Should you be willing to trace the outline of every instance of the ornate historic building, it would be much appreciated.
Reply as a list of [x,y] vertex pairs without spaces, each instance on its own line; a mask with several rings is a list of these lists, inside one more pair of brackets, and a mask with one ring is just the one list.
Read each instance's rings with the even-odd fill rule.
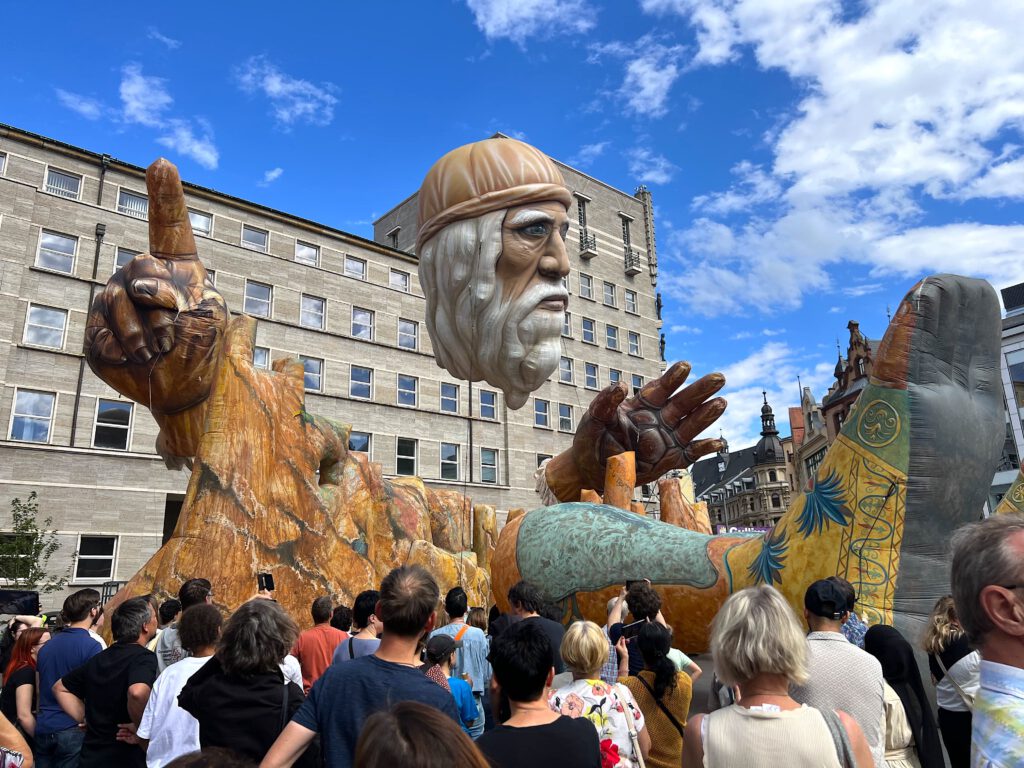
[[779,437],[774,414],[766,398],[761,410],[762,431],[760,440],[753,446],[734,453],[729,452],[728,445],[715,456],[696,463],[691,470],[694,481],[696,500],[707,502],[712,524],[730,527],[771,527],[781,517],[791,500],[790,470],[787,465],[787,448]]
[[867,384],[873,368],[873,350],[877,348],[879,342],[868,340],[859,329],[859,322],[851,320],[848,324],[849,340],[846,358],[840,352],[834,373],[836,379],[821,402],[821,414],[826,426],[829,445],[834,441],[861,391]]

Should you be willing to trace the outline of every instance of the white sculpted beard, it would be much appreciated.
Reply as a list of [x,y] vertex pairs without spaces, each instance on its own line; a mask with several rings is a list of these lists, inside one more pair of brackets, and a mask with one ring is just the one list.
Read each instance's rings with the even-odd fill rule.
[[501,252],[501,230],[505,212],[498,211],[450,224],[424,245],[419,256],[419,275],[426,301],[426,322],[437,362],[456,378],[471,381],[484,380],[503,391],[509,408],[518,409],[558,366],[563,313],[537,308],[542,300],[568,296],[559,281],[530,286],[518,299],[507,301],[495,268]]

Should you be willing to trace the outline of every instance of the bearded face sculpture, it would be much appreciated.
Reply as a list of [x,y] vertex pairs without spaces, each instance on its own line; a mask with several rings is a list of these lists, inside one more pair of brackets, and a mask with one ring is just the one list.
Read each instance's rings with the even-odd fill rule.
[[455,149],[439,160],[427,175],[419,194],[420,223],[417,241],[420,280],[427,300],[426,322],[438,364],[458,379],[470,381],[484,380],[503,391],[509,408],[517,409],[556,370],[561,352],[561,329],[569,295],[560,282],[570,269],[564,241],[568,228],[567,211],[572,198],[553,162],[533,147],[512,139],[489,139]]

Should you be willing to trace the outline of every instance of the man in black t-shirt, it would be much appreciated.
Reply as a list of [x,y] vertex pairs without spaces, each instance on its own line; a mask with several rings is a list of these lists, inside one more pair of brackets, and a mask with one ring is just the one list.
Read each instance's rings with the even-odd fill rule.
[[110,766],[146,768],[145,754],[140,746],[116,739],[121,725],[139,724],[157,674],[156,655],[145,647],[156,631],[157,617],[149,601],[142,597],[126,600],[116,609],[111,619],[114,644],[61,678],[55,685],[53,691],[62,709],[77,722],[86,724],[86,732],[78,764],[80,768],[106,768]]
[[565,631],[562,624],[539,615],[539,611],[543,604],[542,598],[538,589],[527,581],[520,581],[510,588],[508,596],[512,614],[518,617],[520,621],[527,620],[539,627],[550,640],[552,664],[556,674],[561,674],[564,670],[564,665],[560,653],[560,646]]
[[475,743],[495,768],[515,768],[526,765],[542,768],[600,768],[602,761],[597,729],[586,717],[572,719],[551,710],[544,699],[544,692],[551,684],[555,672],[550,663],[550,643],[540,624],[534,621],[521,621],[511,626],[493,641],[489,657],[492,667],[492,701],[502,692],[508,698],[512,715],[506,722],[479,737]]

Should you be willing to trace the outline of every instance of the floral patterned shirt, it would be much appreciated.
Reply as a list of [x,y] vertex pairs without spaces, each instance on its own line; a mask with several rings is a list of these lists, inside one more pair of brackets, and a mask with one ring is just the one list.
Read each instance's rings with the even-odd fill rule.
[[611,685],[599,679],[580,679],[554,691],[548,699],[549,706],[554,711],[571,718],[584,717],[591,721],[597,730],[601,746],[602,768],[631,768],[640,764],[635,757],[629,735],[628,723],[623,708],[628,705],[638,732],[644,729],[644,717],[631,692],[624,686],[617,684]]

